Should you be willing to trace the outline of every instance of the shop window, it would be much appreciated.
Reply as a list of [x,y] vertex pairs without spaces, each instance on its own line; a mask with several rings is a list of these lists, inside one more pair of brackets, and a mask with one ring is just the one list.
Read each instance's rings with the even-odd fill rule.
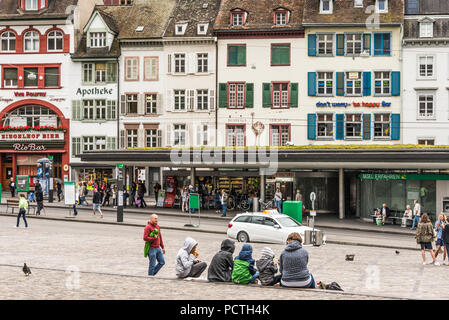
[[330,114],[318,114],[317,117],[317,127],[318,137],[324,138],[328,138],[333,137],[333,114],[329,113]]
[[245,126],[243,125],[227,125],[227,131],[226,129],[227,134],[226,138],[227,142],[227,146],[232,146],[230,147],[237,146],[245,146]]
[[360,138],[361,136],[362,119],[361,114],[346,114],[346,126],[345,130],[347,139],[348,138]]
[[362,94],[362,73],[360,72],[346,72],[346,95],[355,96],[361,96]]
[[350,33],[346,34],[346,54],[349,55],[359,55],[362,51],[363,40],[362,38],[363,34],[361,33]]
[[9,87],[13,88],[17,87],[18,71],[18,69],[16,68],[6,68],[3,70],[4,78],[4,87]]
[[59,81],[60,77],[59,72],[59,68],[55,67],[49,67],[44,69],[45,71],[45,86],[46,88],[51,87],[59,87]]
[[227,50],[227,65],[230,66],[245,66],[246,64],[246,45],[244,44],[240,44],[238,45],[228,45]]
[[177,111],[181,111],[186,110],[186,90],[174,90],[174,110]]
[[24,68],[24,87],[38,87],[38,68]]
[[24,38],[24,51],[27,52],[39,52],[39,33],[35,31],[29,31],[25,33]]
[[318,77],[317,84],[318,89],[317,91],[317,95],[322,96],[332,96],[333,94],[333,72],[317,72],[317,79]]
[[244,108],[245,98],[245,84],[243,83],[229,83],[228,86],[228,104],[229,108]]
[[136,129],[128,129],[126,130],[127,134],[127,147],[130,148],[135,148],[137,147],[138,133],[137,135],[138,130]]
[[271,141],[270,145],[273,146],[285,146],[288,144],[286,143],[290,141],[290,125],[272,125],[270,126],[271,132]]
[[272,44],[271,47],[271,65],[274,66],[289,66],[290,64],[290,44]]
[[14,33],[9,31],[8,31],[1,33],[1,51],[4,52],[15,52],[16,50],[16,37]]
[[145,95],[146,105],[146,114],[157,114],[157,94],[147,94]]
[[391,133],[390,128],[390,114],[374,114],[374,137],[377,138],[390,138]]
[[50,32],[49,32],[47,36],[47,47],[48,51],[62,51],[63,49],[63,36],[62,32],[55,30]]
[[206,89],[199,89],[201,90],[197,90],[197,110],[208,110],[208,90]]
[[318,55],[321,56],[328,56],[333,54],[333,34],[319,34],[317,35],[318,49]]
[[383,72],[384,71],[380,72],[374,72],[375,76],[375,94],[380,95],[387,95],[391,94],[391,84],[390,80],[391,78],[391,74],[389,71]]

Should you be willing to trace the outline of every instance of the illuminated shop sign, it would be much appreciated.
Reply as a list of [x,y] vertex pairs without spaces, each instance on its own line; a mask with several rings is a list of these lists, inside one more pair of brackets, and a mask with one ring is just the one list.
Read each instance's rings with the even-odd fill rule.
[[316,107],[364,107],[372,108],[387,107],[391,107],[391,102],[381,101],[383,102],[353,102],[349,103],[345,102],[318,102],[316,103]]

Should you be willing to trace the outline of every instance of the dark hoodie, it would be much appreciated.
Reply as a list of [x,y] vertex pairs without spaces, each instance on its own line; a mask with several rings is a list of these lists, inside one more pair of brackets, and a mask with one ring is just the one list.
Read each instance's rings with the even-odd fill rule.
[[211,262],[208,271],[208,280],[212,282],[230,282],[231,278],[234,261],[232,256],[235,250],[234,242],[228,239],[224,239],[221,244],[221,250],[217,253],[216,253]]
[[42,202],[43,200],[43,192],[41,184],[38,181],[35,186],[35,198],[37,202]]

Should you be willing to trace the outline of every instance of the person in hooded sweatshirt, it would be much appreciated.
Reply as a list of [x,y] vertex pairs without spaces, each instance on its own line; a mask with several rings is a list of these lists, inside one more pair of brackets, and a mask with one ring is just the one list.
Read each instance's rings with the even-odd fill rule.
[[234,263],[233,258],[233,254],[235,250],[234,242],[228,239],[224,239],[221,244],[221,249],[213,258],[208,269],[208,280],[211,282],[230,282],[231,280],[233,267]]
[[315,288],[315,282],[313,277],[307,268],[308,260],[308,252],[302,248],[302,238],[299,233],[294,232],[289,235],[287,239],[287,246],[281,254],[280,257],[280,271],[282,276],[280,284],[285,287],[306,288]]
[[259,279],[262,285],[267,286],[273,286],[277,283],[279,283],[281,279],[281,275],[276,275],[278,269],[274,261],[275,255],[272,249],[268,247],[264,247],[261,253],[261,257],[256,263],[257,269],[259,272]]
[[232,281],[237,284],[246,284],[255,282],[259,275],[259,273],[254,267],[255,262],[251,255],[253,250],[250,244],[245,243],[242,247],[241,251],[237,257],[235,257],[233,270],[232,273]]
[[178,252],[176,259],[176,276],[179,278],[185,278],[189,277],[198,278],[207,267],[207,263],[203,262],[198,259],[198,254],[196,250],[198,245],[197,241],[189,237],[187,237],[184,242],[183,246]]

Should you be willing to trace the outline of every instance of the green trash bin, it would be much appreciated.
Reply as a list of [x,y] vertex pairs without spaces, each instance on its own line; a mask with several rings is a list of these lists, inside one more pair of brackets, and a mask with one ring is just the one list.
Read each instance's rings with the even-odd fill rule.
[[376,221],[378,226],[382,226],[382,218],[376,218]]
[[282,205],[282,209],[283,213],[289,216],[294,219],[300,223],[302,223],[302,202],[300,201],[284,201]]

